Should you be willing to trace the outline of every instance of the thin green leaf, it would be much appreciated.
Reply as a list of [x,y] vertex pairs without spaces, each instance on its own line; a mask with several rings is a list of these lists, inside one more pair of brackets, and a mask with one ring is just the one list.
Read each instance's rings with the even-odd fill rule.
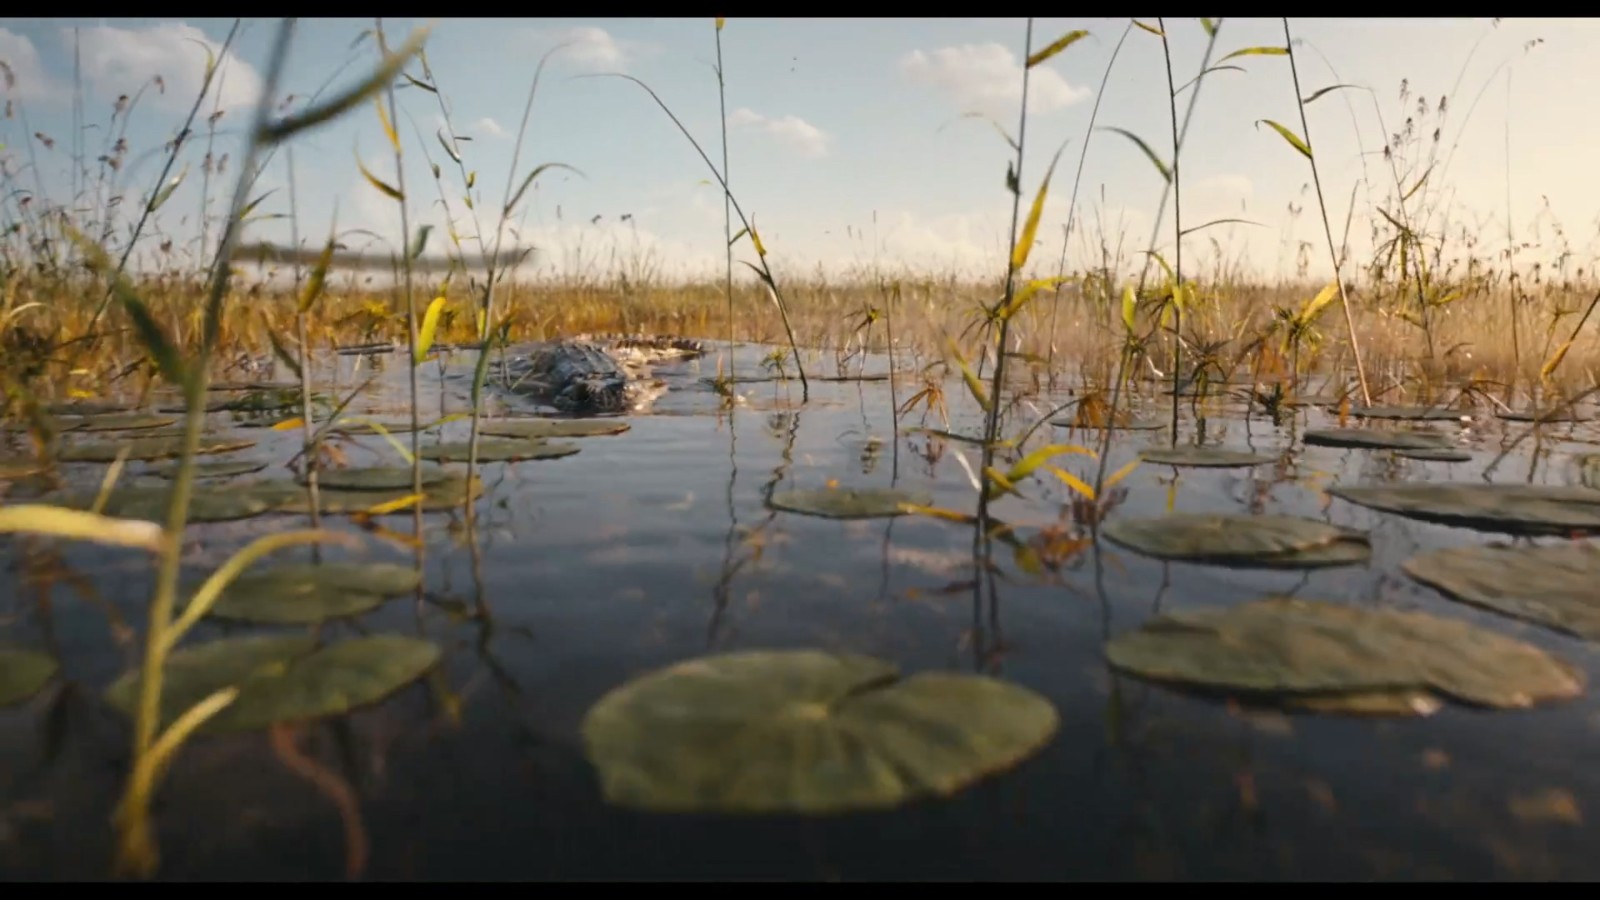
[[297,115],[285,118],[264,127],[260,138],[266,144],[280,143],[297,133],[328,122],[383,90],[400,72],[403,67],[421,48],[430,29],[422,28],[414,32],[399,50],[387,55],[371,76],[339,95]]
[[1435,166],[1431,165],[1429,167],[1414,185],[1411,189],[1406,192],[1401,199],[1402,203],[1408,201],[1426,182],[1434,167]]
[[582,172],[568,165],[560,163],[546,163],[537,167],[527,175],[513,196],[505,206],[503,211],[504,215],[509,216],[526,191],[540,174],[551,168],[562,168],[573,172],[581,177],[585,177]]
[[737,233],[733,235],[729,242],[728,246],[732,246],[748,233],[748,228],[741,228]]
[[1201,17],[1200,23],[1208,36],[1215,36],[1217,29],[1217,25],[1209,18]]
[[[292,372],[297,380],[303,377],[302,369],[298,361],[281,342],[275,330],[271,328],[269,321],[266,331],[274,356]],[[267,318],[263,313],[263,319]]]
[[247,218],[254,209],[277,189],[272,189],[246,204],[241,213],[241,219]]
[[1302,105],[1308,105],[1323,96],[1331,92],[1342,89],[1360,89],[1358,85],[1341,83],[1322,88],[1314,92],[1301,100]]
[[66,232],[84,255],[86,264],[93,270],[111,279],[113,292],[128,313],[140,341],[162,375],[171,383],[181,385],[186,384],[186,370],[174,346],[138,295],[125,275],[118,271],[104,250],[69,225]]
[[332,260],[336,244],[335,236],[331,234],[316,262],[298,306],[300,313],[308,312],[325,288],[326,279]]
[[1048,46],[1030,56],[1026,62],[1026,68],[1032,68],[1042,63],[1061,52],[1074,43],[1087,36],[1089,32],[1085,30],[1076,30],[1066,34]]
[[461,156],[450,141],[447,140],[441,128],[436,134],[439,142],[447,154],[455,162],[459,164],[461,161]]
[[1238,50],[1228,54],[1220,59],[1219,63],[1238,57],[1253,55],[1287,56],[1289,51],[1285,47],[1267,46],[1258,46]]
[[1125,129],[1114,127],[1104,126],[1096,130],[1105,130],[1120,134],[1127,138],[1136,144],[1158,170],[1165,181],[1171,184],[1172,176],[1169,166],[1160,159],[1147,143],[1135,134]]
[[164,186],[156,194],[149,203],[148,210],[154,212],[167,202],[185,178],[189,167],[186,166]]
[[1158,37],[1165,37],[1164,32],[1160,29],[1135,19],[1133,23],[1140,28]]
[[1225,70],[1243,72],[1247,71],[1240,66],[1232,65],[1214,65],[1202,71],[1202,72],[1197,76],[1176,89],[1175,94],[1180,94],[1200,81],[1206,75]]
[[425,90],[431,93],[437,94],[438,93],[436,88],[413,77],[403,72],[402,75],[411,85]]
[[425,248],[433,226],[429,224],[424,224],[419,227],[411,249],[409,253],[410,258],[414,260],[420,258]]
[[1184,229],[1180,232],[1181,235],[1186,236],[1212,226],[1223,224],[1246,224],[1264,227],[1261,223],[1257,223],[1252,221],[1239,218],[1223,218],[1204,223],[1204,224]]
[[1312,151],[1302,138],[1284,126],[1271,119],[1256,120],[1258,127],[1263,121],[1275,130],[1299,152],[1309,160],[1313,159]]

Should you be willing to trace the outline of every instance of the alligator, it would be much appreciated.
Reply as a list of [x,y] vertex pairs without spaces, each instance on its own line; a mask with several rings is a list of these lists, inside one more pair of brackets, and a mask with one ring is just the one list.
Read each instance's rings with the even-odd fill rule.
[[703,356],[705,349],[699,341],[660,335],[587,334],[512,349],[505,368],[506,385],[511,391],[541,400],[564,412],[576,414],[615,414],[645,410],[666,391],[666,384],[650,376],[650,363]]

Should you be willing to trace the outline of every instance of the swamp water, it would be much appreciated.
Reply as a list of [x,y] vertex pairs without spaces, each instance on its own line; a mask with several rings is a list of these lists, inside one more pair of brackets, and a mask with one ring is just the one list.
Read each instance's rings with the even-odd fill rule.
[[[969,514],[977,498],[955,454],[976,462],[976,446],[916,432],[894,439],[888,383],[815,381],[803,406],[798,382],[739,384],[747,400],[729,419],[708,384],[720,346],[703,361],[659,367],[672,390],[622,433],[572,438],[581,451],[558,458],[481,465],[477,564],[452,513],[429,513],[423,604],[408,594],[320,629],[325,638],[391,633],[425,637],[444,651],[435,671],[376,705],[302,728],[298,751],[339,776],[358,801],[367,879],[1600,879],[1593,843],[1600,810],[1600,662],[1587,641],[1450,600],[1405,574],[1401,564],[1424,551],[1507,539],[1368,509],[1324,494],[1326,488],[1395,480],[1476,482],[1521,422],[1425,422],[1471,456],[1465,463],[1403,458],[1391,451],[1306,445],[1302,432],[1340,424],[1313,406],[1275,426],[1237,404],[1209,404],[1206,442],[1272,458],[1253,468],[1181,468],[1145,462],[1121,483],[1128,492],[1105,521],[1176,512],[1298,516],[1368,533],[1372,552],[1364,564],[1273,571],[1151,559],[1104,538],[1037,576],[1021,570],[1008,546],[996,543],[995,597],[974,601],[971,529],[927,516],[836,520],[770,509],[769,490],[896,486]],[[919,800],[896,810],[819,818],[649,814],[606,805],[579,731],[585,713],[611,689],[653,670],[712,653],[806,648],[865,654],[902,670],[978,672],[1031,689],[1054,705],[1060,725],[1039,753],[946,799]],[[1484,709],[1448,702],[1426,718],[1379,718],[1273,711],[1175,690],[1108,669],[1105,644],[1159,614],[1233,607],[1272,594],[1364,608],[1422,611],[1528,642],[1571,664],[1589,685],[1581,696],[1520,709]],[[7,880],[104,878],[111,858],[110,816],[128,766],[129,722],[102,699],[106,686],[137,663],[151,568],[142,555],[60,543],[49,589],[18,538],[0,538],[0,643],[49,652],[61,670],[37,697],[0,711],[0,876]],[[352,845],[331,792],[291,770],[264,732],[196,737],[180,752],[155,805],[164,879],[338,879]],[[380,366],[381,376],[348,410],[390,423],[407,417],[405,358],[342,356],[330,393],[342,395]],[[268,464],[212,486],[283,477],[302,433],[242,426],[218,411],[212,428],[256,445],[201,460]],[[303,514],[190,524],[185,565],[209,570],[263,531],[306,526]],[[1600,427],[1547,425],[1532,482],[1573,485]],[[1025,538],[1055,524],[1068,492],[1047,477],[992,510]],[[420,368],[423,420],[465,409],[472,359]],[[351,467],[402,462],[380,434],[339,445]],[[1118,432],[1110,469],[1169,442],[1162,430]],[[408,563],[410,553],[372,536],[361,554],[330,548],[324,558]],[[293,630],[206,620],[184,643]],[[1528,481],[1530,439],[1493,472],[1493,481]],[[68,484],[93,490],[105,463],[62,463]],[[121,483],[159,485],[162,462],[129,462]],[[767,347],[741,346],[738,374],[754,374]],[[1054,462],[1092,483],[1093,461],[1067,455]],[[1050,440],[1094,446],[1099,433],[1054,429]],[[530,403],[493,399],[493,415],[535,415]],[[300,547],[270,555],[257,566],[309,559]],[[105,431],[67,441],[127,440],[139,431]],[[409,534],[410,513],[381,517],[384,527]],[[1159,420],[1170,412],[1159,395],[1138,413]],[[915,410],[900,428],[944,426]],[[963,412],[949,429],[974,434],[978,418]],[[443,425],[444,440],[465,438],[466,421]],[[1181,443],[1198,430],[1186,403]],[[919,387],[913,378],[897,386],[901,403]]]

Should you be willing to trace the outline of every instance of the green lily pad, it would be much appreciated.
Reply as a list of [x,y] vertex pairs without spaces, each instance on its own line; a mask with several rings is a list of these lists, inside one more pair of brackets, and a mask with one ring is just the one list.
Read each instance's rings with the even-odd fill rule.
[[[353,468],[321,470],[317,473],[319,487],[337,490],[370,491],[410,489],[413,485],[413,472],[411,467],[389,467]],[[424,488],[443,483],[450,477],[445,470],[437,466],[423,466],[421,470],[421,483]]]
[[609,803],[658,812],[793,813],[817,815],[890,808],[927,796],[948,796],[985,777],[1012,767],[1040,750],[1059,729],[1059,716],[1047,700],[1028,690],[989,677],[926,672],[901,680],[894,666],[868,657],[807,651],[735,653],[685,662],[634,680],[606,694],[586,715],[581,728],[588,756],[598,770],[604,796]]
[[38,693],[59,670],[59,665],[54,658],[43,652],[19,648],[0,647],[0,707],[8,707],[24,702]]
[[[1119,417],[1119,421],[1112,426],[1112,430],[1158,430],[1169,426],[1171,421],[1153,418],[1140,418],[1136,417],[1123,419]],[[1099,430],[1105,428],[1104,424],[1098,423],[1081,423],[1074,419],[1066,418],[1051,421],[1052,425],[1066,429]]]
[[1495,415],[1502,420],[1518,422],[1564,423],[1583,422],[1588,421],[1591,417],[1571,408],[1558,407],[1547,410],[1507,411],[1497,411]]
[[[143,437],[114,442],[95,442],[64,446],[60,452],[60,460],[78,462],[113,462],[124,447],[129,448],[128,459],[145,461],[175,458],[183,455],[184,443],[182,436]],[[254,441],[235,438],[202,436],[197,453],[204,455],[225,453],[249,448],[255,445]]]
[[[300,721],[342,714],[381,701],[428,672],[441,658],[440,648],[429,642],[398,635],[380,635],[347,640],[315,650],[314,638],[301,635],[230,638],[203,643],[175,651],[167,658],[161,699],[162,727],[214,692],[235,685],[241,689],[236,699],[198,729],[198,733],[209,734],[260,730],[282,722]],[[131,718],[136,704],[141,672],[134,670],[123,675],[106,690],[105,699],[112,707]]]
[[1309,445],[1349,448],[1374,449],[1444,449],[1452,445],[1445,435],[1429,432],[1370,429],[1333,428],[1307,431],[1304,435],[1304,442]]
[[375,355],[392,353],[397,351],[397,346],[391,343],[371,343],[373,344],[355,345],[337,348],[336,352],[340,355]]
[[1580,670],[1528,644],[1461,622],[1420,613],[1360,608],[1325,602],[1276,597],[1218,610],[1166,614],[1151,620],[1138,630],[1119,636],[1106,645],[1107,659],[1113,667],[1148,679],[1216,690],[1272,695],[1365,695],[1424,690],[1458,701],[1488,708],[1518,708],[1580,696],[1585,686]]
[[1160,559],[1215,563],[1251,567],[1278,567],[1301,568],[1362,563],[1371,557],[1366,535],[1310,519],[1278,516],[1183,513],[1151,518],[1124,518],[1108,523],[1101,532],[1107,539],[1140,553]]
[[[275,506],[250,492],[221,487],[206,488],[196,487],[191,494],[187,521],[194,523],[230,521],[250,518],[272,511]],[[162,524],[166,522],[172,488],[164,486],[127,486],[112,489],[102,510],[105,515],[121,518],[145,520]],[[74,491],[64,496],[60,505],[74,509],[89,509],[96,498],[98,491]]]
[[[325,563],[320,565],[306,564],[284,564],[245,574],[230,584],[206,615],[217,619],[264,624],[316,624],[326,620],[360,615],[378,607],[388,598],[414,591],[422,582],[422,575],[410,566],[382,563]],[[189,595],[200,586],[190,585]]]
[[[328,515],[368,513],[371,509],[411,496],[409,483],[405,488],[390,491],[370,490],[318,489],[320,513]],[[474,478],[470,488],[464,476],[449,476],[444,480],[424,487],[421,508],[426,512],[456,509],[482,495],[484,488],[481,478]],[[306,487],[292,481],[268,480],[248,485],[249,492],[273,505],[275,510],[281,513],[309,514],[310,503]],[[387,514],[410,514],[411,507],[393,510]]]
[[207,390],[219,392],[255,391],[298,391],[302,387],[298,382],[280,381],[260,381],[258,382],[212,382],[207,384]]
[[335,425],[333,430],[344,434],[356,436],[377,435],[382,434],[376,426],[381,426],[384,432],[392,435],[401,434],[408,434],[415,430],[425,430],[428,426],[428,422],[419,422],[414,430],[412,423],[408,421],[344,421]]
[[[239,461],[195,461],[194,466],[194,474],[197,479],[219,479],[235,477],[260,471],[266,468],[267,462],[237,460]],[[150,473],[165,479],[176,479],[179,468],[179,463],[173,463],[152,470]]]
[[1414,460],[1454,463],[1467,462],[1472,459],[1472,455],[1466,451],[1445,448],[1431,449],[1399,450],[1395,454],[1401,457]]
[[125,404],[100,401],[76,400],[46,406],[44,411],[55,416],[91,416],[123,413],[129,411],[129,407]]
[[1464,418],[1472,418],[1472,413],[1438,407],[1406,406],[1374,406],[1365,408],[1350,408],[1349,415],[1354,418],[1420,421],[1458,421]]
[[1250,467],[1276,462],[1274,458],[1245,452],[1228,450],[1212,447],[1181,446],[1168,448],[1152,448],[1141,451],[1140,456],[1143,461],[1180,467]]
[[169,416],[135,413],[120,413],[85,417],[64,425],[71,430],[83,432],[134,430],[165,427],[175,425],[177,420]]
[[479,426],[480,434],[500,437],[521,438],[582,437],[619,434],[630,429],[630,424],[624,420],[611,418],[561,419],[533,418],[513,418],[515,419],[483,420]]
[[[498,438],[494,439],[479,439],[478,458],[479,462],[508,462],[555,459],[576,454],[581,449],[575,444],[539,440]],[[441,443],[421,448],[418,453],[419,457],[439,462],[467,462],[469,457],[469,441]]]
[[906,513],[905,505],[929,506],[932,502],[931,496],[925,493],[881,488],[849,488],[842,487],[774,492],[767,503],[771,508],[794,513],[839,519],[857,519],[898,516]]
[[1327,493],[1351,503],[1427,522],[1519,535],[1567,535],[1575,531],[1600,531],[1600,492],[1578,487],[1498,483],[1437,482],[1433,483],[1409,483],[1329,488]]
[[1590,640],[1600,640],[1600,598],[1595,591],[1600,582],[1600,547],[1583,542],[1526,547],[1488,546],[1450,548],[1427,553],[1404,561],[1402,568],[1411,577],[1455,600]]

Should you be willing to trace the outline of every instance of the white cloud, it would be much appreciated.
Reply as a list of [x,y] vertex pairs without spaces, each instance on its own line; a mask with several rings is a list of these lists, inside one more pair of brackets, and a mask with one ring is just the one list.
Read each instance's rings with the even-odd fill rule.
[[494,118],[485,116],[468,125],[468,131],[475,135],[497,138],[507,137],[507,132]]
[[[264,82],[255,69],[231,52],[221,55],[222,46],[199,29],[183,23],[168,23],[140,29],[127,29],[104,25],[82,29],[78,33],[84,77],[90,88],[106,98],[131,93],[160,76],[165,89],[147,91],[143,102],[174,110],[190,109],[203,84],[209,51],[217,59],[218,71],[202,111],[208,113],[219,96],[221,108],[232,110],[255,105]],[[66,52],[73,52],[74,30],[63,27],[60,32]]]
[[[939,48],[929,53],[916,49],[900,60],[901,73],[913,81],[933,88],[944,94],[964,112],[979,112],[996,117],[1014,115],[1021,96],[1022,64],[1010,50],[997,42]],[[1029,85],[1029,113],[1046,113],[1084,100],[1092,94],[1088,89],[1071,85],[1058,73],[1046,67],[1037,67],[1031,73]]]
[[728,123],[731,128],[754,127],[785,144],[804,156],[816,158],[827,155],[832,137],[800,117],[789,115],[778,118],[769,118],[746,108],[739,108],[729,115]]
[[555,30],[533,29],[524,32],[539,46],[539,54],[564,44],[561,50],[551,57],[552,63],[560,62],[575,68],[592,72],[626,71],[628,65],[641,49],[641,45],[628,41],[619,40],[603,29],[596,27],[575,27]]
[[0,70],[0,87],[5,97],[20,99],[25,101],[46,100],[62,95],[60,88],[46,73],[37,49],[27,37],[0,28],[0,60],[6,67]]

